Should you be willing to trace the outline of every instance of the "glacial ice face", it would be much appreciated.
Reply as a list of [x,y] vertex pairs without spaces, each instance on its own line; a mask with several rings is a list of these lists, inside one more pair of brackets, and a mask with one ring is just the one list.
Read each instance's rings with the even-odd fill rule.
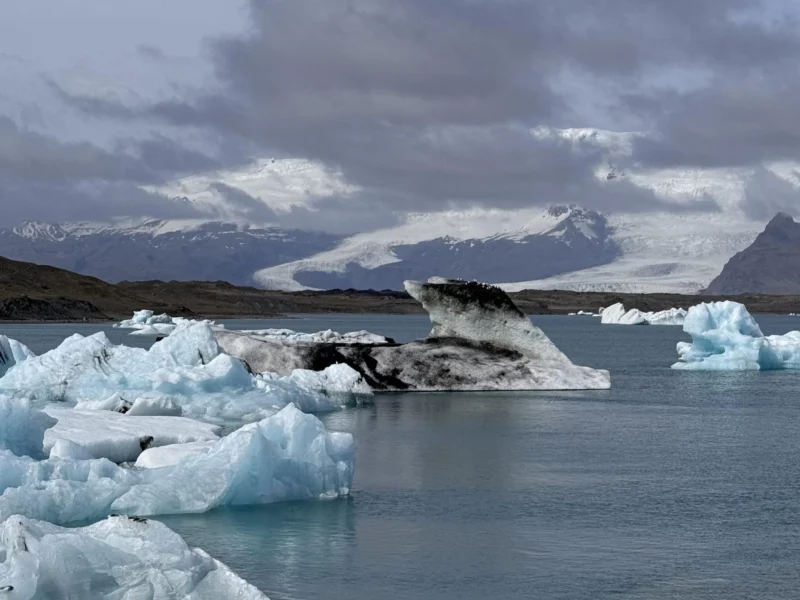
[[[143,515],[202,512],[224,505],[260,504],[290,500],[333,498],[349,494],[353,478],[355,453],[352,434],[328,432],[317,418],[289,405],[275,415],[260,422],[248,425],[217,441],[203,452],[190,452],[164,468],[141,469],[123,468],[106,459],[87,460],[75,458],[76,448],[58,449],[52,458],[38,461],[26,456],[18,456],[6,450],[0,450],[0,521],[19,514],[60,524],[94,520],[116,513]],[[67,457],[58,459],[55,455],[64,453]]]
[[17,341],[0,334],[0,378],[13,366],[35,356],[26,346]]
[[55,419],[39,411],[33,409],[27,399],[14,399],[0,396],[0,449],[7,450],[18,456],[29,456],[33,458],[42,458],[46,455],[43,449],[43,441],[46,431],[56,423]]
[[626,310],[622,303],[617,303],[601,310],[600,316],[602,324],[632,325],[683,325],[687,312],[684,308],[673,308],[656,312],[641,311],[637,309]]
[[0,380],[0,393],[30,398],[38,402],[67,401],[86,409],[119,411],[130,415],[180,415],[222,423],[259,421],[292,402],[307,412],[333,411],[344,403],[340,388],[328,396],[324,385],[302,387],[290,377],[276,378],[269,374],[262,376],[253,375],[244,363],[222,352],[210,326],[204,323],[187,323],[178,326],[174,334],[154,344],[150,350],[113,345],[103,333],[87,337],[76,335],[67,339],[57,348],[39,357],[30,357],[11,368]]
[[136,520],[125,517],[112,517],[87,527],[67,529],[14,514],[0,524],[3,560],[0,564],[0,597],[10,600],[61,600],[67,598],[94,600],[148,599],[153,600],[267,600],[263,594],[202,550],[188,547],[181,537],[158,521]]
[[730,301],[699,304],[689,309],[683,328],[692,338],[692,343],[682,342],[677,345],[679,360],[671,368],[683,370],[772,370],[800,368],[800,332],[794,331],[783,335],[765,336],[744,305]]

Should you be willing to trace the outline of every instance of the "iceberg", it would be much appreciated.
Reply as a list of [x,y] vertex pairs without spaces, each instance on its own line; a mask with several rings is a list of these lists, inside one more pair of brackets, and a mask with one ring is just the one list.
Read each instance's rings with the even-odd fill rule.
[[576,366],[520,311],[500,288],[479,283],[434,278],[427,283],[408,281],[405,288],[428,312],[434,328],[427,338],[406,344],[384,343],[287,342],[244,332],[216,331],[218,343],[226,353],[242,360],[255,372],[267,371],[287,375],[303,369],[317,370],[337,364],[346,365],[358,372],[372,389],[389,391],[504,390],[561,390],[608,389],[611,385],[608,371]]
[[743,304],[731,301],[698,304],[689,309],[683,328],[692,338],[692,343],[680,342],[677,347],[679,361],[671,366],[675,369],[686,370],[767,370],[800,369],[800,332],[794,331],[782,335],[764,336],[759,326]]
[[275,341],[280,341],[290,343],[325,343],[348,344],[392,344],[395,340],[363,330],[341,334],[330,330],[313,333],[303,333],[288,329],[267,329],[263,330],[241,330],[242,333]]
[[335,410],[345,404],[356,402],[356,397],[366,395],[368,385],[351,377],[352,390],[349,396],[343,385],[344,375],[338,370],[313,376],[289,375],[282,377],[267,373],[253,373],[245,363],[222,352],[211,327],[206,323],[184,323],[177,326],[174,334],[156,343],[148,350],[112,344],[102,332],[88,337],[73,334],[57,348],[40,356],[26,355],[25,359],[14,364],[0,379],[0,392],[10,396],[29,398],[37,403],[66,402],[84,409],[116,411],[130,416],[179,415],[221,423],[258,421],[271,415],[291,402],[308,412],[322,412]]
[[149,515],[205,512],[221,506],[259,504],[293,500],[329,499],[347,496],[352,486],[355,456],[353,439],[350,433],[329,432],[315,416],[304,413],[290,404],[272,417],[243,427],[199,451],[190,451],[158,468],[125,469],[104,458],[90,460],[79,456],[88,450],[79,443],[53,445],[52,458],[36,460],[28,456],[18,456],[7,450],[0,450],[0,521],[16,515],[63,524],[101,519],[113,513],[143,516]]
[[0,525],[1,552],[0,573],[0,597],[10,600],[58,600],[68,598],[100,600],[144,599],[163,600],[267,600],[266,596],[202,550],[188,547],[181,537],[161,523],[138,518],[112,517],[86,527],[68,529],[13,514]]
[[135,330],[129,335],[137,336],[154,337],[165,337],[170,335],[176,331],[179,327],[188,325],[201,323],[220,329],[224,329],[224,325],[217,325],[213,321],[205,320],[197,320],[178,317],[172,317],[166,314],[157,315],[151,310],[135,311],[131,319],[124,320],[114,325],[115,328]]
[[617,303],[600,310],[601,324],[634,325],[682,325],[687,314],[687,310],[680,308],[673,308],[656,312],[641,311],[637,309],[626,310],[622,303]]

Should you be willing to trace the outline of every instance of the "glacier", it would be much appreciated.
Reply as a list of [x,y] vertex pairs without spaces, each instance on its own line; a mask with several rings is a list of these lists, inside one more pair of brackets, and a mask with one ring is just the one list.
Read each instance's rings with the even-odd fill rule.
[[574,365],[530,319],[521,312],[500,288],[475,282],[433,278],[426,283],[406,281],[406,289],[429,314],[433,327],[427,338],[408,343],[353,343],[286,341],[239,331],[216,331],[217,340],[224,352],[245,362],[256,372],[266,371],[286,375],[305,369],[317,369],[339,363],[354,368],[372,389],[391,391],[425,391],[558,390],[609,389],[610,377],[608,371]]
[[232,572],[229,568],[200,549],[189,547],[180,536],[158,521],[116,516],[82,528],[65,528],[13,514],[0,524],[0,556],[0,597],[10,600],[60,600],[66,598],[101,600],[141,599],[166,600],[267,600],[266,596]]
[[731,301],[698,304],[690,308],[682,329],[691,336],[692,342],[680,342],[677,346],[679,361],[671,366],[674,370],[717,370],[726,371],[800,369],[800,332],[794,331],[781,335],[764,336],[758,324],[743,304]]
[[323,412],[335,410],[346,404],[356,404],[371,396],[371,389],[357,373],[345,365],[332,365],[322,373],[290,373],[285,376],[251,371],[245,363],[222,352],[211,325],[200,322],[185,322],[178,325],[172,335],[156,343],[148,350],[112,344],[104,333],[84,337],[76,334],[68,338],[58,347],[40,356],[23,352],[17,347],[15,362],[0,379],[0,393],[30,399],[41,404],[49,402],[67,402],[83,409],[112,410],[132,416],[178,415],[220,423],[235,422],[255,422],[271,415],[291,402],[307,412]]
[[[16,454],[9,450],[0,450],[0,521],[17,515],[64,524],[101,519],[113,513],[142,516],[149,515],[205,512],[221,506],[262,504],[291,500],[329,499],[347,496],[352,486],[355,458],[352,434],[327,431],[320,420],[290,404],[270,418],[244,426],[200,451],[188,452],[158,468],[124,468],[105,458],[87,459],[83,445],[71,442],[53,446],[52,457],[40,460]],[[34,422],[39,411],[27,407],[27,414],[17,411],[14,422]]]
[[672,325],[677,326],[683,324],[687,314],[687,310],[680,308],[673,308],[655,312],[641,311],[637,309],[626,310],[622,303],[617,303],[598,311],[602,324],[631,325]]

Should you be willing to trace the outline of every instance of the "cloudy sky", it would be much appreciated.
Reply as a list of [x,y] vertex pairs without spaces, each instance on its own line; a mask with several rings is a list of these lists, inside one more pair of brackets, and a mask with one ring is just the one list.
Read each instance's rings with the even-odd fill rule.
[[[727,168],[753,170],[741,210],[756,220],[799,204],[793,187],[762,166],[797,161],[800,146],[800,4],[787,0],[188,0],[117,2],[107,0],[3,0],[0,7],[0,196],[4,227],[24,219],[101,220],[124,216],[178,218],[206,217],[195,204],[172,200],[163,190],[178,179],[201,175],[226,205],[226,216],[336,230],[355,230],[388,224],[407,212],[479,207],[515,208],[569,201],[605,211],[718,211],[714,199],[675,205],[623,179],[609,184],[594,175],[598,166],[609,162],[608,152],[594,143],[571,143],[556,135],[532,135],[532,130],[584,127],[643,132],[633,139],[630,156],[613,158],[620,169]],[[312,160],[319,172],[348,184],[325,186],[310,195],[305,206],[275,210],[219,173],[235,172],[272,158]]]

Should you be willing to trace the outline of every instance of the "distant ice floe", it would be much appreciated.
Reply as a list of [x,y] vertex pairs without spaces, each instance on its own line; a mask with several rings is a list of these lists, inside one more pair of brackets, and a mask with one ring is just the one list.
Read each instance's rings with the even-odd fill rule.
[[135,311],[132,318],[121,322],[114,325],[115,328],[135,330],[129,335],[148,337],[164,337],[173,333],[179,326],[183,326],[191,324],[203,323],[216,328],[224,328],[224,326],[215,324],[213,321],[205,320],[196,320],[177,317],[172,317],[166,314],[161,314],[157,315],[151,310]]
[[692,338],[692,343],[682,342],[676,346],[680,361],[672,365],[672,369],[689,370],[723,370],[727,371],[800,369],[800,332],[794,331],[781,335],[765,336],[744,305],[731,301],[700,304],[689,309],[683,328]]
[[0,556],[0,597],[11,600],[58,599],[62,598],[103,599],[124,599],[267,600],[266,596],[202,550],[188,547],[181,537],[159,522],[125,517],[112,517],[86,527],[68,529],[13,514],[0,525]]
[[[291,404],[271,417],[242,427],[222,439],[210,440],[190,451],[178,446],[180,455],[145,459],[142,466],[159,468],[126,469],[105,458],[95,459],[87,458],[97,452],[125,457],[130,447],[128,438],[98,435],[94,438],[68,440],[53,445],[50,459],[36,459],[45,454],[43,446],[19,445],[9,436],[10,426],[3,430],[3,445],[14,450],[0,450],[0,521],[19,515],[61,524],[101,519],[110,514],[149,515],[204,512],[220,506],[263,504],[291,500],[329,499],[348,495],[352,486],[355,454],[353,438],[349,433],[329,432],[315,416],[304,413]],[[16,400],[0,399],[0,411],[22,430],[32,431],[36,438],[47,437],[41,428],[55,421],[40,411],[20,404]],[[96,425],[102,422],[103,414],[92,416]],[[110,422],[113,412],[104,415]],[[29,450],[33,456],[21,453]]]
[[635,309],[626,310],[622,303],[617,303],[598,311],[602,324],[629,325],[670,325],[677,326],[683,324],[687,314],[687,310],[680,308],[673,308],[656,312],[648,312]]

